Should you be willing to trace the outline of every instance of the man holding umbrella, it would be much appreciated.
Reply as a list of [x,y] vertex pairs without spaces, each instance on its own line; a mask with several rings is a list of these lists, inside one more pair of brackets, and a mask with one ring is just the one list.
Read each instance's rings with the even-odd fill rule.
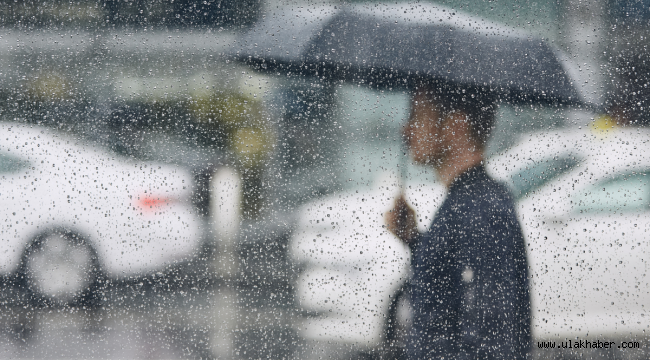
[[414,160],[435,169],[440,180],[448,189],[447,198],[437,213],[428,232],[424,234],[418,233],[415,214],[402,197],[397,199],[394,209],[385,215],[389,230],[409,245],[413,251],[413,273],[411,282],[413,314],[413,326],[407,349],[408,359],[526,359],[530,345],[530,303],[528,287],[525,245],[521,229],[516,217],[513,200],[506,188],[489,177],[484,168],[484,145],[494,122],[495,108],[494,96],[480,88],[465,88],[432,82],[421,82],[412,93],[410,119],[403,132]]
[[407,350],[410,359],[445,358],[511,359],[526,358],[530,345],[530,308],[525,247],[520,226],[517,222],[512,198],[504,187],[490,179],[484,168],[484,146],[494,120],[496,99],[510,103],[539,103],[557,106],[585,106],[584,97],[564,67],[568,60],[548,42],[526,33],[433,4],[400,4],[393,5],[367,4],[277,9],[236,41],[230,53],[233,57],[258,69],[283,76],[313,76],[327,84],[350,81],[390,90],[407,87],[412,90],[411,118],[404,132],[414,161],[432,166],[448,189],[447,198],[426,234],[417,233],[415,215],[402,198],[397,199],[394,210],[386,215],[389,230],[411,245],[413,254],[412,304],[414,308],[414,326]]

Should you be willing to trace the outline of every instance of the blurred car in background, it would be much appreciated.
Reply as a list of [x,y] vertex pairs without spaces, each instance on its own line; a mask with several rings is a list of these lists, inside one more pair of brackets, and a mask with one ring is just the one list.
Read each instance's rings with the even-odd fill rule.
[[[497,180],[507,183],[515,194],[519,218],[526,237],[530,271],[533,314],[533,334],[536,339],[547,338],[638,335],[648,331],[647,306],[650,302],[647,258],[650,247],[645,237],[650,228],[650,159],[646,155],[650,149],[650,130],[613,127],[602,119],[585,129],[564,129],[523,135],[515,145],[488,160],[487,168]],[[296,296],[303,315],[298,326],[301,335],[308,339],[352,344],[362,351],[377,351],[392,336],[395,327],[408,326],[408,301],[398,299],[409,276],[410,253],[407,247],[384,228],[383,213],[389,210],[398,191],[396,176],[392,175],[369,190],[341,192],[306,204],[300,212],[299,223],[289,243],[292,259],[304,268],[296,283]],[[404,187],[407,200],[417,211],[420,231],[425,231],[447,192],[442,186],[408,181]],[[400,319],[404,324],[392,323]]]
[[[350,191],[337,194],[314,201],[303,207],[297,227],[292,236],[290,250],[291,258],[305,267],[296,284],[296,296],[305,316],[301,320],[299,327],[304,338],[328,341],[354,343],[362,350],[367,351],[379,346],[389,333],[388,320],[397,303],[399,294],[410,275],[410,251],[407,246],[384,227],[384,213],[391,209],[395,198],[399,193],[399,178],[391,172],[385,172],[370,189]],[[444,198],[445,190],[441,184],[407,183],[405,194],[410,203],[414,205],[422,219],[418,224],[421,232],[426,230],[437,208]]]
[[538,133],[522,137],[517,145],[489,161],[489,168],[495,178],[510,185],[517,200],[519,216],[527,241],[532,290],[533,318],[533,334],[539,338],[585,337],[589,334],[606,334],[610,337],[648,333],[649,326],[646,320],[650,295],[648,278],[650,246],[647,240],[647,233],[650,229],[650,158],[646,155],[650,150],[650,130],[642,128],[614,126],[610,118],[601,117],[585,128]]
[[136,161],[92,147],[74,138],[38,126],[4,122],[0,124],[0,198],[4,206],[2,212],[0,259],[0,274],[24,294],[23,299],[30,303],[60,306],[67,305],[91,305],[97,303],[97,292],[107,281],[127,279],[163,271],[171,266],[195,257],[201,251],[203,242],[203,221],[191,201],[193,186],[193,176],[185,169],[153,162]]

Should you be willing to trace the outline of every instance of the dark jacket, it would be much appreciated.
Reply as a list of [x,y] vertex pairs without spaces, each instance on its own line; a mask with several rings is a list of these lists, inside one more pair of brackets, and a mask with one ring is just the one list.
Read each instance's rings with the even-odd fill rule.
[[530,324],[531,318],[525,245],[521,228],[516,217],[514,204],[511,196],[505,187],[488,177],[483,166],[478,166],[467,171],[454,181],[444,202],[434,218],[429,232],[420,235],[413,254],[413,273],[411,283],[413,314],[413,326],[407,349],[408,359],[524,359],[530,351],[531,339]]

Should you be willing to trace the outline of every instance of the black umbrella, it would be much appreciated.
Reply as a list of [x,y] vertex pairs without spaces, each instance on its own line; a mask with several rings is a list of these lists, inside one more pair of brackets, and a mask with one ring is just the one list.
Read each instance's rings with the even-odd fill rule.
[[357,81],[384,87],[411,86],[416,79],[429,78],[463,86],[487,88],[511,102],[523,102],[530,101],[582,106],[585,102],[566,70],[560,53],[547,42],[515,28],[510,28],[435,5],[421,4],[416,5],[404,4],[398,5],[360,4],[349,6],[295,7],[269,11],[262,20],[249,31],[239,37],[231,49],[231,55],[262,70],[286,73],[311,74],[327,78]]

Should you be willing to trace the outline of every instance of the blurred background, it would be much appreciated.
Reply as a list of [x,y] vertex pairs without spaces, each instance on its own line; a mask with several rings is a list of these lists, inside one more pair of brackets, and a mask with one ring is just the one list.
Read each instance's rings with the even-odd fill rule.
[[[387,91],[293,74],[261,74],[224,56],[237,36],[282,6],[312,8],[326,4],[341,6],[360,2],[253,0],[74,0],[26,1],[0,0],[0,168],[2,283],[0,298],[0,358],[158,358],[283,359],[308,358],[307,351],[320,351],[325,358],[401,358],[400,339],[408,325],[408,303],[404,300],[393,302],[409,274],[404,265],[398,269],[399,281],[385,307],[369,315],[368,326],[379,330],[338,340],[312,326],[332,312],[326,287],[306,286],[305,273],[327,280],[359,271],[375,259],[392,260],[366,240],[375,233],[346,229],[333,218],[344,210],[377,211],[393,197],[400,166],[407,166],[408,186],[420,213],[430,220],[443,196],[432,172],[404,161],[399,130],[409,115],[409,99],[406,90]],[[569,132],[594,128],[609,131],[616,123],[643,135],[633,143],[636,158],[618,158],[613,171],[619,176],[631,162],[643,163],[644,130],[649,123],[650,0],[578,0],[483,1],[448,0],[432,3],[501,23],[545,39],[565,55],[567,69],[589,101],[605,105],[598,112],[547,106],[499,104],[496,127],[486,152],[493,159],[542,132]],[[557,326],[536,324],[535,341],[595,336],[640,342],[639,350],[551,350],[534,348],[534,358],[648,358],[648,248],[639,241],[636,252],[643,258],[629,279],[638,325],[628,326],[624,320],[600,321],[574,330],[557,316]],[[334,244],[347,236],[372,250],[373,258],[354,258],[330,272],[309,273],[309,269],[323,264],[296,253],[303,234],[315,243],[327,231]],[[536,176],[543,180],[527,188],[511,184],[515,190],[531,193],[564,174],[543,169]],[[650,202],[643,195],[643,205],[625,219],[646,215]],[[602,313],[624,314],[630,310],[624,301]],[[361,293],[386,284],[357,282]],[[343,323],[356,314],[333,308]],[[560,311],[572,312],[567,304],[552,304]],[[437,194],[434,200],[417,197],[417,193]],[[409,252],[394,255],[406,265]],[[553,280],[566,284],[571,275]],[[632,226],[647,229],[641,219]]]

